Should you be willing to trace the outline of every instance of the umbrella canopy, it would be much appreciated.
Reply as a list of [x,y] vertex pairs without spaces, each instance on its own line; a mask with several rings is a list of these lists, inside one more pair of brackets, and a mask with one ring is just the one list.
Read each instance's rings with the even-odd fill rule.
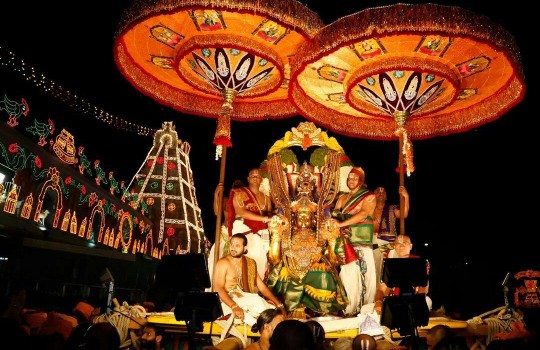
[[138,0],[124,13],[114,45],[114,58],[121,72],[137,89],[161,103],[185,113],[221,119],[214,143],[231,146],[229,119],[246,121],[293,116],[298,112],[288,99],[288,84],[290,76],[290,61],[295,55],[299,46],[313,36],[322,26],[322,22],[317,15],[299,2],[282,0],[269,2],[262,2],[255,0],[179,0],[175,1],[165,0],[152,1]]
[[407,133],[411,139],[421,139],[465,131],[497,118],[522,99],[525,93],[524,78],[518,49],[512,35],[486,17],[461,8],[431,4],[398,4],[390,6],[369,9],[341,18],[322,29],[314,39],[300,48],[293,66],[291,92],[294,102],[306,117],[339,133],[355,137],[384,140],[394,139],[396,126],[393,115],[402,113],[407,115]]
[[411,139],[422,139],[466,131],[497,118],[523,99],[525,92],[524,78],[518,49],[513,36],[503,28],[486,17],[458,7],[429,4],[398,4],[384,7],[370,8],[339,19],[320,30],[313,40],[300,48],[292,68],[290,92],[295,105],[306,118],[335,132],[354,137],[382,140],[400,139],[400,169],[402,186],[404,160],[409,174],[413,171]]

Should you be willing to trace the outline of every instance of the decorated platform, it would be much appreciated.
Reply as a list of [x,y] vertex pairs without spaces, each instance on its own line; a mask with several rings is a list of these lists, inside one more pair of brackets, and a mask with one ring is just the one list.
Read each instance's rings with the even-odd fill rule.
[[[488,333],[488,325],[486,324],[475,326],[466,321],[456,320],[444,317],[431,317],[427,326],[417,328],[420,337],[425,337],[430,328],[440,324],[449,326],[458,336],[469,337],[485,337]],[[185,322],[177,320],[172,312],[164,312],[160,313],[150,314],[146,319],[148,323],[163,329],[166,333],[173,334],[175,344],[174,349],[178,349],[178,345],[183,338],[187,336],[187,330]],[[330,331],[326,331],[326,339],[335,339],[343,337],[350,337],[354,338],[358,333],[359,317],[352,317],[327,322],[323,321],[320,322],[324,329],[335,329],[336,324],[341,324],[344,328],[340,330]],[[215,336],[221,336],[222,329],[219,325],[213,322],[203,322],[203,330],[196,333],[200,335]],[[252,332],[249,326],[244,326],[244,323],[236,326],[237,330],[242,334],[250,338],[258,338],[261,334]],[[399,334],[393,334],[394,337],[399,337]]]

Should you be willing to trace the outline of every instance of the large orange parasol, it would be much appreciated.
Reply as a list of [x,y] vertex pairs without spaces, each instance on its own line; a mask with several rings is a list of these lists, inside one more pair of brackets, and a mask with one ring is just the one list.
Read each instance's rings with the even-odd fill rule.
[[[137,89],[161,103],[183,112],[218,119],[214,142],[218,147],[216,157],[221,157],[220,186],[224,181],[226,150],[231,144],[230,119],[245,121],[288,117],[298,114],[288,97],[288,86],[290,75],[290,61],[295,55],[299,46],[311,38],[322,26],[322,22],[317,15],[299,2],[283,0],[264,2],[256,0],[136,0],[123,16],[115,42],[114,50],[115,60],[121,72]],[[216,232],[215,258],[219,257],[219,247],[221,215],[217,215]],[[219,211],[222,210],[222,191],[219,191]]]
[[[294,103],[305,117],[338,133],[356,137],[383,140],[399,139],[399,155],[400,185],[403,185],[405,168],[409,175],[413,171],[411,139],[422,139],[466,131],[499,117],[523,99],[525,92],[524,78],[518,49],[513,37],[499,25],[484,17],[461,8],[431,4],[397,4],[389,6],[367,9],[339,19],[320,30],[313,40],[302,46],[292,67],[290,91]],[[404,234],[404,219],[402,215],[400,229]]]

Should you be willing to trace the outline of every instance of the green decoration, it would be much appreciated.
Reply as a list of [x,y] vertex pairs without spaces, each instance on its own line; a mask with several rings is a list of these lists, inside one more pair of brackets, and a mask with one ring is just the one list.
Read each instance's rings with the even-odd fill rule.
[[319,147],[312,152],[310,158],[310,163],[311,165],[320,169],[324,166],[326,156],[330,151],[328,148],[324,147]]
[[292,163],[298,165],[298,160],[295,154],[291,149],[287,148],[286,148],[284,149],[283,149],[279,152],[282,160],[282,163],[286,165],[290,165]]

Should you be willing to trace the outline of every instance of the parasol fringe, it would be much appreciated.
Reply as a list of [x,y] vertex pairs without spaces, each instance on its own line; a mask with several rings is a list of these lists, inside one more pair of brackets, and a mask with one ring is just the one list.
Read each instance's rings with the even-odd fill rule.
[[296,1],[279,1],[275,0],[262,2],[258,0],[159,0],[155,1],[145,0],[134,0],[129,9],[123,13],[117,32],[118,36],[135,22],[143,18],[152,14],[177,11],[189,8],[202,8],[209,7],[213,9],[219,9],[243,11],[249,11],[273,18],[292,28],[300,28],[310,38],[316,35],[318,31],[324,24],[317,14],[301,3]]
[[395,33],[427,33],[431,34],[439,32],[454,36],[471,37],[490,43],[509,56],[519,74],[523,82],[524,76],[519,49],[514,37],[500,25],[487,17],[456,6],[448,6],[433,4],[397,4],[388,6],[369,8],[351,15],[340,18],[333,23],[322,28],[313,40],[299,49],[297,56],[303,58],[293,62],[292,71],[315,58],[322,52],[328,52],[347,43],[360,41],[375,36],[389,35]]

